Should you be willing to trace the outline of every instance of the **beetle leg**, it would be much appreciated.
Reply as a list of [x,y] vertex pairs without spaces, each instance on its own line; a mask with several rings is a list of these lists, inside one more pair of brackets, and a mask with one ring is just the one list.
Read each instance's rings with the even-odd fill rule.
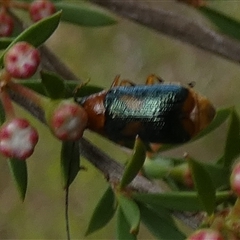
[[128,80],[121,80],[120,85],[121,86],[135,86],[136,84]]
[[112,88],[116,86],[119,86],[120,79],[120,75],[116,75],[116,77],[114,79],[113,83],[112,83],[110,88]]
[[160,84],[164,82],[164,80],[158,76],[154,74],[152,74],[148,76],[146,81],[146,85],[154,85],[157,80],[159,84],[160,82]]
[[74,91],[73,89],[73,94],[76,95],[79,89],[80,89],[84,86],[85,86],[90,82],[90,78],[85,82],[81,83],[75,87]]
[[111,86],[111,88],[118,86],[134,86],[137,85],[132,82],[128,80],[121,80],[120,82],[120,75],[117,75],[114,80]]

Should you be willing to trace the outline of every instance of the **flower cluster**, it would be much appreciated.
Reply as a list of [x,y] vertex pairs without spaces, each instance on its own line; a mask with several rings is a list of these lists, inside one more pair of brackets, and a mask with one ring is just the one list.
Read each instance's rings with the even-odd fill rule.
[[233,206],[231,207],[228,206],[215,214],[209,218],[208,217],[205,224],[210,228],[203,228],[192,233],[187,239],[190,240],[236,240],[240,238],[240,232],[239,234],[240,224],[239,216],[240,208],[240,162],[235,164],[232,170],[230,178],[230,186],[232,191],[237,198]]
[[7,11],[8,7],[21,9],[29,12],[30,17],[32,21],[36,22],[42,19],[51,15],[56,12],[56,9],[54,5],[51,1],[47,0],[36,0],[31,3],[29,3],[25,2],[20,4],[19,2],[12,0],[8,1],[3,1],[2,5],[4,6],[0,8],[0,37],[6,37],[10,36],[13,32],[14,28],[14,22],[12,18],[8,13]]
[[87,114],[83,108],[71,100],[52,100],[33,91],[25,87],[13,80],[13,79],[25,79],[33,76],[36,72],[40,63],[40,53],[38,49],[26,42],[17,42],[4,54],[4,68],[1,73],[0,77],[1,87],[1,91],[0,95],[2,104],[5,110],[6,120],[0,128],[0,153],[9,158],[24,159],[28,158],[33,152],[38,139],[38,134],[35,128],[31,126],[28,120],[16,117],[11,100],[8,94],[8,89],[16,92],[31,101],[39,107],[45,112],[46,120],[54,136],[61,140],[68,141],[72,141],[80,139],[82,136],[87,124]]

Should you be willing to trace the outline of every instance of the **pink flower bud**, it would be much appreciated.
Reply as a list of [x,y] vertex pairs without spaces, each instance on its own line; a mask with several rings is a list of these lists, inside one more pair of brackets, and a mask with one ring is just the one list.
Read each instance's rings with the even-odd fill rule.
[[36,71],[39,65],[40,61],[40,55],[38,50],[31,45],[26,42],[18,42],[10,48],[8,52],[5,54],[4,59],[4,65],[7,72],[13,77],[22,79],[31,77]]
[[49,16],[50,16],[56,12],[55,6],[54,5],[51,1],[45,0],[36,0],[32,2],[29,9],[30,16],[33,21],[36,22],[40,20]]
[[184,185],[188,187],[189,188],[193,188],[194,184],[192,177],[192,174],[189,167],[184,173],[183,180]]
[[71,102],[61,102],[59,106],[54,110],[50,120],[50,128],[52,129],[53,133],[58,139],[63,140],[72,140],[72,141],[80,139],[82,136],[87,124],[87,113],[82,107],[75,103]]
[[14,27],[14,23],[12,18],[6,13],[7,12],[3,10],[1,11],[0,12],[0,37],[6,37],[11,35],[13,31]]
[[36,130],[31,126],[27,120],[19,118],[15,118],[11,120],[6,122],[1,126],[0,131],[0,151],[3,155],[7,157],[20,159],[24,160],[27,158],[32,155],[35,146],[38,141],[38,134]]
[[240,196],[240,162],[238,162],[234,167],[231,174],[230,180],[230,184],[232,189],[237,196]]
[[224,240],[223,236],[217,231],[212,229],[202,229],[198,230],[188,237],[187,240]]
[[192,174],[188,164],[186,163],[182,163],[172,168],[169,174],[175,181],[188,188],[193,188],[194,184],[192,177]]

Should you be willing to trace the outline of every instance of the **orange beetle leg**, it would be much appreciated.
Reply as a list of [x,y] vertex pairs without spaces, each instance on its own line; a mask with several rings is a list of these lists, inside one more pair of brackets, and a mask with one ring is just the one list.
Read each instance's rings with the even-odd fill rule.
[[117,75],[114,80],[111,86],[111,88],[118,86],[134,86],[137,85],[132,82],[128,80],[120,80],[120,75]]
[[73,91],[73,94],[76,95],[79,89],[80,89],[84,86],[86,86],[90,81],[90,77],[88,80],[84,82],[77,85]]
[[159,77],[154,74],[152,74],[148,76],[146,81],[146,85],[153,85],[157,82],[156,81],[159,83],[163,83],[165,81],[163,79]]

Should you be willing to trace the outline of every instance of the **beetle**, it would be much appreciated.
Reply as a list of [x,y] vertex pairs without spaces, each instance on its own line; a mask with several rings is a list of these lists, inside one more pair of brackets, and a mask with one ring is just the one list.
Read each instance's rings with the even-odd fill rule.
[[[185,86],[174,83],[165,83],[154,75],[150,75],[147,79],[146,85],[136,85],[127,80],[120,81],[118,75],[115,79],[111,88],[88,96],[75,98],[75,101],[83,107],[87,113],[88,117],[88,123],[87,128],[119,144],[126,146],[132,145],[137,135],[142,141],[150,143],[173,144],[185,143],[195,136],[211,122],[215,115],[215,110],[213,106],[207,98],[202,96],[193,90],[191,86]],[[161,84],[154,84],[156,78]]]

